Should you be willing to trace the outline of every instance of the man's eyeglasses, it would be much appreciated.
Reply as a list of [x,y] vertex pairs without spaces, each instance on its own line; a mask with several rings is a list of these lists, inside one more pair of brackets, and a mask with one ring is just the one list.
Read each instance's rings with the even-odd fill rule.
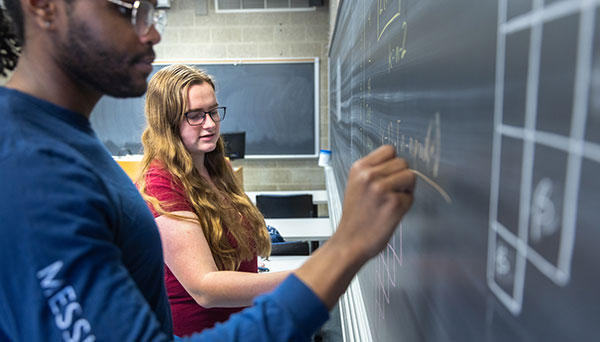
[[167,13],[163,10],[157,10],[151,2],[144,0],[137,0],[131,3],[120,0],[106,0],[121,7],[124,14],[128,11],[131,11],[131,22],[135,31],[139,37],[145,36],[149,31],[153,25],[159,34],[163,32],[167,22]]
[[189,125],[194,126],[198,126],[203,124],[205,120],[207,115],[210,115],[211,119],[215,122],[219,122],[223,120],[225,116],[226,112],[226,107],[219,107],[207,112],[196,110],[191,111],[184,113],[184,115]]

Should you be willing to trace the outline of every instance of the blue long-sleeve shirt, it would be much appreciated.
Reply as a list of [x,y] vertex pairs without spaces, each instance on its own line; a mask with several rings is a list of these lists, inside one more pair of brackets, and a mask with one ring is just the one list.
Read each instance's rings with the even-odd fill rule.
[[[130,179],[115,162],[92,130],[88,119],[79,114],[17,91],[0,87],[0,217],[0,341],[167,341],[172,339],[171,317],[163,281],[163,261],[159,234],[152,215]],[[191,340],[232,341],[270,341],[305,340],[329,317],[324,305],[302,282],[291,276],[276,291],[257,300],[255,306],[232,317],[230,321],[200,335],[193,336]]]

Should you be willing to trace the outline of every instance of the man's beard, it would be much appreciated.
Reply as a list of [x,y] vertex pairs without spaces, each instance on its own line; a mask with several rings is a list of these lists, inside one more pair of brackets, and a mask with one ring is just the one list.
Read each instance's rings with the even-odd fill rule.
[[[63,70],[77,82],[100,93],[120,98],[143,96],[147,88],[146,80],[135,80],[132,68],[135,61],[145,55],[139,55],[132,58],[117,54],[102,44],[106,44],[97,39],[84,24],[78,23],[76,18],[70,17],[68,33],[66,42],[62,42],[57,63],[62,66]],[[151,46],[146,54],[153,52]]]

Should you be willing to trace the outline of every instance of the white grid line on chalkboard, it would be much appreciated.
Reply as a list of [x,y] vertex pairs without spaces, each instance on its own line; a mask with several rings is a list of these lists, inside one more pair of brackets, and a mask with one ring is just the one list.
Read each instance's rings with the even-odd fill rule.
[[[515,265],[521,264],[525,264],[526,260],[527,249],[526,245],[498,221],[495,221],[490,224],[492,233],[494,237],[494,250],[487,251],[493,255],[493,261],[492,270],[496,270],[499,267],[507,267],[506,264],[502,265],[497,265],[498,259],[502,259],[502,263],[507,263],[509,268],[511,263]],[[525,268],[515,268],[515,272],[513,276],[511,291],[504,289],[496,282],[493,273],[491,279],[488,278],[488,283],[491,289],[505,306],[512,312],[516,314],[520,312],[522,304],[522,296],[518,296],[518,290],[524,288],[525,278]],[[497,235],[501,237],[510,247],[514,248],[515,252],[514,260],[511,260],[509,251],[505,248],[501,249],[503,245],[497,242]],[[497,244],[500,248],[496,248]]]
[[[490,194],[490,210],[488,240],[488,251],[486,275],[486,280],[489,287],[496,296],[507,308],[514,308],[512,297],[507,295],[496,283],[494,279],[495,275],[497,235],[496,233],[497,229],[498,202],[500,170],[501,142],[502,136],[494,130],[492,146],[492,156]],[[494,109],[494,127],[499,127],[502,122],[505,63],[506,36],[498,29],[497,36],[496,65],[496,71]],[[505,23],[507,14],[507,7],[506,0],[500,0],[498,7],[498,27],[500,28]]]
[[520,127],[503,124],[499,124],[496,128],[497,133],[503,136],[523,140],[529,140],[536,144],[550,147],[576,156],[580,156],[600,163],[600,144],[586,141],[579,139],[566,137],[559,134],[548,132],[524,129]]
[[[600,2],[595,0],[569,1],[553,4],[545,7],[542,0],[534,1],[532,11],[506,22],[507,2],[503,0],[499,4],[495,103],[494,110],[494,145],[493,149],[490,209],[490,230],[488,244],[488,267],[487,274],[488,286],[503,304],[515,315],[519,314],[522,308],[526,259],[556,284],[564,286],[569,281],[576,226],[576,216],[582,158],[587,158],[600,163],[600,145],[584,140],[590,78],[595,15],[594,10]],[[542,25],[547,22],[578,13],[580,16],[578,36],[574,99],[571,129],[568,137],[557,134],[535,130],[537,114],[537,106],[542,36]],[[548,146],[568,153],[567,167],[560,240],[556,265],[549,261],[528,244],[529,228],[531,217],[531,196],[533,172],[533,164],[536,144]],[[504,79],[506,46],[506,35],[531,27],[531,39],[529,53],[527,83],[525,128],[502,124]],[[520,206],[519,211],[518,237],[512,232],[497,221],[500,180],[501,150],[502,136],[523,140],[523,151]],[[512,291],[504,289],[496,282],[495,274],[498,261],[497,246],[503,246],[498,243],[498,236],[515,249],[516,254],[513,260],[515,267]]]
[[558,284],[564,286],[569,281],[571,273],[571,264],[576,231],[577,201],[581,174],[582,154],[582,145],[584,141],[586,119],[587,115],[590,78],[592,62],[592,52],[595,16],[592,8],[582,8],[579,30],[578,49],[573,112],[570,136],[570,152],[567,167],[566,190],[563,203],[564,203],[563,227],[559,251],[558,268],[560,272],[552,279]]
[[557,2],[546,7],[537,7],[535,10],[519,16],[512,19],[499,26],[501,33],[508,34],[527,29],[537,24],[551,21],[574,14],[584,12],[592,9],[600,3],[600,0],[572,0],[568,1]]
[[[530,45],[529,49],[527,83],[526,92],[525,115],[525,138],[529,137],[528,133],[535,129],[537,118],[539,82],[543,33],[542,30],[543,21],[537,20],[531,22]],[[530,204],[532,190],[535,146],[532,139],[524,139],[521,174],[518,227],[518,238],[517,245],[521,244],[526,246],[528,244],[529,234],[528,230],[531,210]],[[518,257],[516,261],[516,267],[515,286],[513,289],[513,295],[515,300],[519,306],[519,313],[522,308],[523,296],[525,284],[525,269],[527,265],[525,258]],[[542,14],[540,8],[543,8],[543,0],[533,0],[533,12]],[[517,248],[518,255],[524,255],[525,248]]]

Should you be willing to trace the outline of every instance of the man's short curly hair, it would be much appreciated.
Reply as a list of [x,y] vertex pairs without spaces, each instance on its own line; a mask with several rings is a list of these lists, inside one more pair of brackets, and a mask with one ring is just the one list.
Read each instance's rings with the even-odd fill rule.
[[[12,19],[13,16],[9,16],[7,9],[0,7],[0,75],[7,77],[8,71],[12,70],[16,67],[20,53],[22,44],[22,39],[19,35],[19,29],[22,35],[22,20],[20,23],[20,29],[16,23]],[[5,5],[13,5],[17,4],[19,12],[20,12],[20,2],[12,0],[5,0]],[[17,13],[18,19],[22,19],[22,13]]]

